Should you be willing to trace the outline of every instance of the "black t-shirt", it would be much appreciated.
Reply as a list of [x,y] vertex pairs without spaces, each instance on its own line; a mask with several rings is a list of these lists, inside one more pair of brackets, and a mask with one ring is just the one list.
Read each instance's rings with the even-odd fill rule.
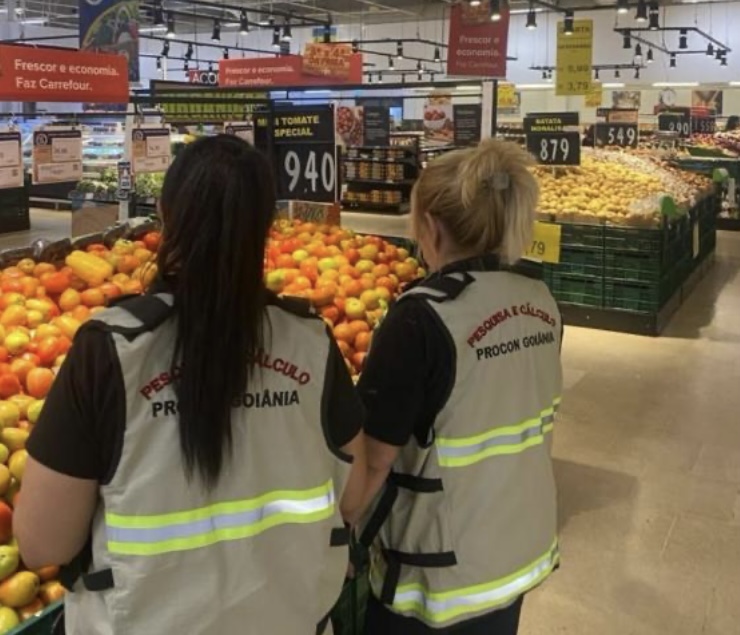
[[[398,447],[406,445],[413,436],[423,445],[427,443],[435,420],[448,398],[455,378],[456,352],[448,331],[426,300],[410,296],[391,307],[385,320],[375,336],[358,385],[358,390],[367,410],[365,432],[371,438]],[[456,272],[495,271],[501,268],[497,258],[493,254],[452,263],[435,275],[444,275]],[[530,277],[542,278],[541,266],[534,263],[522,262],[514,270]]]
[[[103,330],[82,327],[47,397],[43,411],[27,443],[28,452],[36,460],[50,469],[73,477],[108,482],[115,471],[118,448],[126,423],[125,389],[122,374],[111,335]],[[356,392],[342,356],[336,344],[332,341],[327,368],[326,388],[327,422],[328,434],[333,445],[337,447],[344,446],[362,430],[365,410]]]

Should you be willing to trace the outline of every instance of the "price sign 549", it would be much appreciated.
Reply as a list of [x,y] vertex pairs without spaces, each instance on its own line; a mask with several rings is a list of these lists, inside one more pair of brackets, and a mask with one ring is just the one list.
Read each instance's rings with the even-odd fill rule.
[[337,177],[335,150],[334,144],[297,144],[290,146],[280,146],[279,151],[278,171],[279,175],[279,199],[300,200],[322,202],[332,202],[336,201]]
[[568,132],[534,133],[527,134],[527,148],[535,157],[540,164],[549,165],[580,165],[581,145],[580,134],[574,131]]
[[638,143],[638,129],[637,124],[621,123],[600,123],[595,125],[595,141],[597,146],[636,147]]

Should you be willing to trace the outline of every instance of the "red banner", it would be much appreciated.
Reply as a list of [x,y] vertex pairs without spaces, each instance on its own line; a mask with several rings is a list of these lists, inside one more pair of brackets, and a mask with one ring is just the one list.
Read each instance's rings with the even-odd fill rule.
[[219,85],[223,87],[294,87],[350,84],[362,84],[363,58],[362,54],[350,54],[346,56],[333,57],[330,61],[318,56],[307,57],[299,56],[285,56],[270,58],[232,59],[222,59],[219,63]]
[[506,74],[507,45],[510,15],[507,2],[500,2],[501,14],[499,21],[491,21],[489,1],[483,0],[479,6],[472,6],[467,2],[457,3],[451,10],[447,70],[449,76],[505,78]]
[[0,101],[127,103],[129,95],[128,64],[126,56],[118,55],[89,53],[72,50],[20,46],[0,45]]

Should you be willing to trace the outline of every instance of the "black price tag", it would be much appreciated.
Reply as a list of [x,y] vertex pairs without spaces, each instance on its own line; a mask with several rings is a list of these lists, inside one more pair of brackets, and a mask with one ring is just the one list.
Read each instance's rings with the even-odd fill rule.
[[528,151],[533,154],[539,163],[545,165],[580,165],[581,147],[580,132],[573,131],[571,132],[529,133],[526,138]]
[[658,117],[658,127],[659,131],[678,133],[679,137],[685,138],[691,136],[691,120],[690,116],[682,113],[660,113]]
[[334,202],[336,198],[337,172],[336,166],[335,145],[327,143],[316,143],[308,144],[297,143],[289,145],[279,145],[277,151],[279,183],[279,198],[323,202]]
[[595,145],[598,147],[606,146],[627,147],[636,148],[638,144],[638,128],[637,124],[620,123],[597,123],[595,126]]
[[691,123],[691,129],[693,134],[714,134],[716,131],[716,119],[713,117],[693,117]]

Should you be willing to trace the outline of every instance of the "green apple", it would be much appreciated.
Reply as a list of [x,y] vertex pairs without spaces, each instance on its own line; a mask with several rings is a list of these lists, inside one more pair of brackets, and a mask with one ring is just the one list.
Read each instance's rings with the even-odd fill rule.
[[332,257],[328,257],[318,260],[318,268],[321,273],[325,272],[329,270],[335,270],[339,268],[338,262]]
[[14,331],[7,335],[4,344],[10,355],[15,356],[24,352],[30,342],[30,336],[22,331]]
[[375,263],[371,260],[365,259],[361,259],[355,264],[355,268],[360,274],[369,273],[374,269]]
[[17,548],[12,546],[0,546],[0,580],[4,580],[14,573],[18,568],[20,560],[19,556],[19,552]]
[[277,269],[266,274],[266,285],[269,290],[280,294],[285,284],[285,269]]
[[309,258],[310,254],[304,249],[298,249],[292,253],[292,257],[295,262],[299,263]]

